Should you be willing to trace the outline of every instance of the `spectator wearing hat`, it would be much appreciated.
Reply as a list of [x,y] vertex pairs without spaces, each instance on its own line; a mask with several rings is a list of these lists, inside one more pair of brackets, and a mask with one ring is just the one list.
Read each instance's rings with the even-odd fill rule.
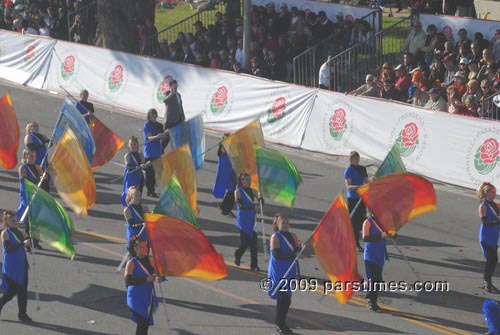
[[448,108],[446,102],[440,94],[440,89],[436,88],[432,88],[426,93],[429,95],[429,99],[425,106],[424,105],[425,108],[437,111],[446,112]]
[[331,67],[332,63],[332,59],[329,55],[328,57],[324,64],[320,67],[319,74],[319,88],[324,89],[330,89],[331,87],[331,71],[332,73]]
[[470,61],[466,58],[460,58],[459,65],[459,71],[463,72],[466,76],[468,79],[469,71],[469,65]]
[[464,72],[460,71],[457,71],[454,76],[454,80],[452,85],[456,87],[458,90],[459,98],[461,99],[464,94],[466,93],[467,89],[466,82],[467,84],[467,78]]
[[395,69],[396,73],[396,81],[394,85],[394,87],[399,96],[398,100],[402,101],[406,101],[407,99],[408,89],[410,88],[411,84],[411,78],[409,74],[407,73],[406,68],[403,64],[399,64]]
[[409,34],[406,39],[404,44],[401,49],[402,52],[407,51],[411,52],[415,56],[417,56],[417,53],[422,51],[422,49],[425,45],[426,40],[427,36],[425,32],[422,29],[422,23],[418,20],[413,20],[412,27]]
[[381,92],[380,88],[375,85],[374,82],[374,78],[372,74],[367,74],[365,80],[365,84],[362,85],[358,88],[350,92],[350,94],[363,96],[374,97],[380,97]]
[[449,56],[445,56],[444,61],[445,69],[444,78],[442,82],[442,87],[447,87],[452,84],[454,80],[454,76],[458,70],[458,69],[455,64],[454,59],[454,58]]

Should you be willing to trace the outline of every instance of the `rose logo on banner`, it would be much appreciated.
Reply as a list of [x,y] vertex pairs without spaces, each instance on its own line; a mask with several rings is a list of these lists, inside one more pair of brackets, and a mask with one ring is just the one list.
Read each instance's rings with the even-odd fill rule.
[[497,164],[500,160],[499,143],[495,138],[490,137],[483,142],[481,146],[477,150],[475,156],[474,162],[474,166],[477,172],[481,174],[488,174],[494,170]]
[[215,115],[219,115],[223,113],[228,101],[228,90],[226,86],[220,86],[217,90],[217,91],[213,96],[210,105],[210,109],[211,113]]
[[331,117],[329,126],[330,134],[333,139],[339,142],[342,138],[344,133],[347,128],[346,119],[346,113],[344,109],[342,108],[337,108],[334,112],[333,116]]
[[116,65],[113,70],[108,79],[108,86],[109,90],[113,93],[118,91],[122,85],[123,81],[124,71],[122,66],[120,65]]
[[272,106],[267,112],[268,116],[267,115],[267,120],[270,124],[271,123],[275,122],[281,119],[285,116],[286,106],[286,100],[284,97],[280,97],[275,100],[275,101]]
[[173,79],[174,78],[170,75],[166,75],[158,87],[156,96],[159,103],[162,103],[165,98],[165,93],[170,90],[170,83]]
[[70,55],[66,57],[64,61],[61,65],[61,78],[64,80],[68,80],[74,73],[76,58],[72,55]]
[[406,124],[399,134],[398,138],[396,140],[401,156],[406,157],[410,156],[414,152],[418,145],[419,141],[418,126],[413,122]]
[[37,47],[33,44],[32,44],[28,46],[26,50],[25,62],[27,63],[33,60],[35,56],[36,48]]

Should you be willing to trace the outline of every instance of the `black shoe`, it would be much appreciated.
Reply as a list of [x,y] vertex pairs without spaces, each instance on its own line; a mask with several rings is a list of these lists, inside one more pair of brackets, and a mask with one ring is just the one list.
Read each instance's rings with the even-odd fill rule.
[[358,244],[356,248],[358,252],[362,252],[365,250],[359,245]]
[[40,245],[39,241],[36,241],[34,244],[34,248],[38,250],[44,250],[44,248]]
[[498,289],[489,281],[484,281],[484,288],[487,292],[492,293],[497,293],[498,291]]
[[241,258],[239,257],[238,256],[237,251],[235,251],[235,264],[236,266],[240,266],[241,262]]
[[147,194],[148,196],[153,198],[157,198],[159,197],[158,194],[157,195],[154,191],[152,192],[148,192]]
[[25,323],[29,323],[34,321],[25,313],[23,314],[19,314],[18,317],[19,320]]
[[261,269],[257,266],[253,266],[252,265],[251,270],[257,272],[261,271]]
[[25,251],[28,253],[32,252],[31,251],[31,247],[25,247]]
[[370,310],[375,311],[379,311],[380,309],[380,308],[376,302],[368,301],[368,308],[369,306]]
[[278,326],[277,324],[276,329],[276,331],[280,334],[289,335],[293,335],[293,333],[291,329],[286,325]]

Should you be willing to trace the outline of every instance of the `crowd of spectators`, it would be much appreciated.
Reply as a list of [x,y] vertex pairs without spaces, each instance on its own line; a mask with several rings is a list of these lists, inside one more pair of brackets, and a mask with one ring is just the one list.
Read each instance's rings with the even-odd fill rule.
[[481,32],[475,32],[472,36],[463,28],[458,31],[459,40],[454,41],[438,30],[436,26],[431,23],[424,32],[421,24],[416,18],[412,23],[412,28],[401,49],[401,64],[394,65],[389,63],[382,64],[380,75],[368,74],[363,85],[349,93],[356,95],[376,97],[404,102],[417,106],[462,115],[500,119],[500,101],[496,105],[494,100],[488,99],[495,93],[500,91],[500,39],[498,34],[490,41],[486,40]]

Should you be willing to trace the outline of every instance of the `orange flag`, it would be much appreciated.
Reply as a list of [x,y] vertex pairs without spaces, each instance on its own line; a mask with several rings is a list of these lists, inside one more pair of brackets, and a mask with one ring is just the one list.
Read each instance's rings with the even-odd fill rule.
[[20,129],[10,95],[7,92],[0,100],[0,166],[7,170],[11,169],[17,166],[17,150],[19,145],[20,135]]
[[324,215],[319,224],[314,231],[311,238],[311,246],[315,253],[322,267],[327,274],[333,286],[324,288],[336,293],[337,302],[344,304],[355,294],[355,286],[361,287],[361,283],[362,278],[359,274],[357,267],[357,256],[353,230],[347,205],[344,197],[340,194],[329,209]]
[[95,169],[99,167],[104,165],[112,159],[124,145],[124,143],[116,134],[103,124],[100,120],[95,117],[93,117],[91,122],[89,126],[92,136],[94,140],[96,150],[93,156],[92,161],[92,168]]
[[144,213],[144,219],[149,243],[150,243],[156,268],[158,275],[163,276],[188,277],[210,280],[217,280],[229,276],[226,268],[222,254],[218,253],[204,234],[196,227],[190,223],[176,218],[155,214]]
[[437,210],[435,189],[431,183],[423,177],[409,173],[398,173],[389,175],[360,186],[357,190],[366,206],[371,209],[377,219],[377,222],[386,233],[393,236],[402,226],[414,218],[427,212]]
[[77,138],[73,131],[68,127],[58,144],[51,158],[48,169],[58,192],[64,202],[78,214],[87,215],[87,210],[95,205],[96,197],[96,189],[94,177],[86,155]]
[[155,171],[156,181],[162,193],[169,184],[172,177],[175,173],[183,191],[195,215],[199,214],[199,210],[197,206],[197,179],[196,170],[189,145],[185,144],[178,148],[165,154],[152,162]]
[[223,145],[230,159],[233,169],[237,175],[242,172],[248,173],[251,177],[251,188],[259,191],[258,169],[257,167],[255,145],[262,147],[265,146],[261,125],[259,119],[257,119],[241,129],[230,135],[223,141]]

